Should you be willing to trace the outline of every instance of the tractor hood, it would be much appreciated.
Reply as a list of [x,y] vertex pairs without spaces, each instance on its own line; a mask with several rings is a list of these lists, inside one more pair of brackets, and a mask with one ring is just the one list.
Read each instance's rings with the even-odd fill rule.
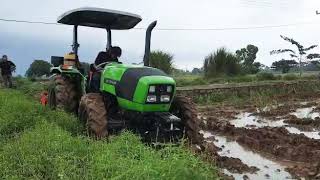
[[101,80],[101,91],[110,93],[117,96],[119,98],[132,102],[142,104],[146,103],[146,97],[148,93],[149,87],[151,85],[169,85],[175,87],[175,81],[165,73],[158,69],[149,67],[141,66],[126,65],[114,63],[113,64],[106,66]]
[[[129,100],[133,100],[134,94],[138,84],[140,80],[141,79],[145,77],[156,76],[163,76],[166,80],[167,76],[164,72],[160,70],[152,68],[145,67],[142,67],[138,68],[128,68],[124,73],[121,78],[121,80],[117,83],[116,88],[116,95],[119,97]],[[152,79],[149,79],[149,83],[151,83],[152,84],[157,82],[152,82]],[[145,85],[148,85],[148,83],[145,83]]]

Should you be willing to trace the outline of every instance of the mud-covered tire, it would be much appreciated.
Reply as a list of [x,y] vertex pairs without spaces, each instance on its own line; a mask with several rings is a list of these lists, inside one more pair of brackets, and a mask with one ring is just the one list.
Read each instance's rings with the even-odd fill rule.
[[89,93],[82,96],[79,107],[78,113],[80,121],[84,122],[86,125],[87,132],[89,136],[92,136],[98,138],[96,139],[101,139],[107,137],[108,135],[107,110],[105,105],[104,100],[102,95],[98,93]]
[[200,129],[200,121],[197,117],[197,110],[195,105],[189,98],[181,96],[176,96],[173,100],[170,110],[170,112],[180,118],[181,118],[182,122],[182,127],[185,131],[185,135],[189,140],[193,144],[197,144],[202,142],[203,138],[203,136],[199,133]]
[[60,75],[56,75],[54,78],[53,82],[49,88],[48,103],[51,108],[57,108],[55,107],[61,108],[68,112],[74,112],[76,113],[78,109],[80,96],[78,91],[77,90],[76,83],[73,82],[70,77]]

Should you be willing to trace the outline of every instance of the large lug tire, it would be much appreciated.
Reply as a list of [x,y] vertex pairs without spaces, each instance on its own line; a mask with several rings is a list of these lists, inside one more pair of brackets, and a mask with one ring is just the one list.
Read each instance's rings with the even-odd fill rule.
[[96,137],[97,139],[101,139],[107,137],[108,135],[107,110],[105,105],[103,96],[101,94],[97,93],[89,93],[82,96],[79,107],[78,113],[80,121],[86,123],[86,127],[88,135]]
[[70,77],[60,75],[56,75],[54,78],[53,83],[49,88],[48,103],[51,108],[57,108],[55,107],[61,108],[68,112],[75,112],[76,114],[79,105],[79,101],[80,97],[79,93],[77,90],[76,83],[73,82]]
[[197,117],[197,112],[195,104],[188,98],[180,96],[176,96],[173,100],[172,104],[171,105],[170,112],[180,118],[181,118],[182,122],[182,127],[186,136],[192,144],[198,144],[202,142],[203,138],[203,136],[199,133],[200,129],[200,121]]

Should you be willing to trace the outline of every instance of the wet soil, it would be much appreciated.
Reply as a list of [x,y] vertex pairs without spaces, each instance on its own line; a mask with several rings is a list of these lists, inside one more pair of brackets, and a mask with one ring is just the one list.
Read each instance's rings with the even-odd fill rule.
[[[206,140],[204,145],[207,152],[221,169],[224,174],[228,177],[232,176],[236,179],[276,179],[293,178],[320,179],[320,118],[319,116],[320,108],[319,100],[314,98],[319,98],[318,95],[302,99],[294,99],[288,100],[260,108],[250,104],[242,108],[232,106],[216,107],[209,106],[201,107],[199,117],[201,120],[201,128],[212,133],[212,136],[204,134]],[[264,171],[265,167],[260,164],[256,164],[247,159],[243,156],[249,156],[247,152],[255,153],[264,158],[273,162],[271,166],[265,162],[265,166],[271,169],[268,171]],[[239,148],[238,145],[246,149],[240,153],[232,152],[234,149]],[[234,146],[224,140],[221,141],[221,137],[229,139],[238,146]]]

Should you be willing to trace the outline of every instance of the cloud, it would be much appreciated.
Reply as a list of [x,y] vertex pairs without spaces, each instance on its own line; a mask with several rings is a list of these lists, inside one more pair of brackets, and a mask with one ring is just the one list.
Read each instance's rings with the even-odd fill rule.
[[[15,0],[2,0],[0,14],[1,18],[41,21],[55,22],[57,17],[67,10],[85,6],[101,7],[126,11],[139,14],[143,17],[143,21],[137,27],[145,27],[154,20],[158,20],[158,28],[208,28],[243,27],[299,23],[298,25],[289,27],[243,30],[207,31],[154,31],[152,38],[152,49],[163,50],[174,54],[175,65],[180,68],[189,69],[202,66],[204,57],[219,47],[225,47],[233,51],[251,44],[257,45],[259,49],[257,60],[269,66],[274,61],[282,58],[282,56],[270,56],[269,52],[274,49],[285,48],[291,48],[290,44],[280,39],[280,34],[292,37],[306,46],[319,43],[318,35],[320,30],[320,26],[314,23],[320,22],[320,16],[315,15],[315,7],[320,7],[320,2],[316,0],[285,0],[281,1],[275,0],[264,1],[248,0],[231,0],[227,1],[215,0],[203,0],[199,1],[187,0],[152,0],[140,0],[136,1],[122,0],[113,1],[109,0],[73,0],[65,1],[61,0],[49,1],[31,0],[27,1]],[[72,41],[72,27],[66,26],[27,24],[0,22],[0,54],[7,53],[17,64],[18,73],[23,74],[33,59],[44,59],[49,60],[51,55],[62,55],[70,51],[70,45]],[[140,30],[112,32],[114,44],[122,47],[124,54],[121,60],[128,63],[141,61],[143,56],[145,31]],[[91,63],[98,52],[105,48],[106,40],[106,31],[99,29],[86,28],[82,27],[79,32],[80,40],[80,58]],[[302,22],[311,22],[315,24],[299,24]],[[317,47],[314,52],[320,51]]]

